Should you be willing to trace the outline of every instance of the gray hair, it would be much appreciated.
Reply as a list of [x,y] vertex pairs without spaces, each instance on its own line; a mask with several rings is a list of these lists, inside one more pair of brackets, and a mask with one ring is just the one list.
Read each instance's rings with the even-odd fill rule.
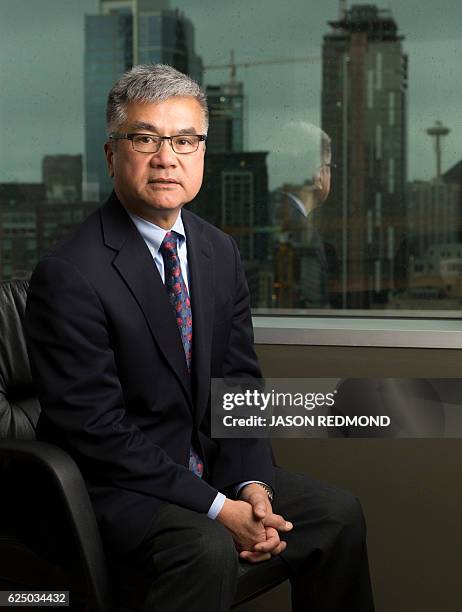
[[127,118],[127,104],[135,101],[153,103],[163,102],[172,97],[192,97],[197,100],[203,112],[205,133],[208,128],[208,110],[206,97],[200,86],[191,78],[168,65],[160,64],[148,64],[146,65],[138,65],[126,72],[122,76],[113,86],[108,96],[106,111],[106,125],[108,134],[117,129]]

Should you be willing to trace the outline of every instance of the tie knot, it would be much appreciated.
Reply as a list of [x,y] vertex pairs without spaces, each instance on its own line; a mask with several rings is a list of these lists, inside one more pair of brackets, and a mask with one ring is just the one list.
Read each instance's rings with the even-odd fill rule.
[[160,247],[161,253],[177,254],[177,236],[176,232],[168,231],[164,237]]

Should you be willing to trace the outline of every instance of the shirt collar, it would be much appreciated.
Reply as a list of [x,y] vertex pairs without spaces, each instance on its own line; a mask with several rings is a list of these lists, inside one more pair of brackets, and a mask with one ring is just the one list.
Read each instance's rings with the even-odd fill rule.
[[171,229],[172,230],[166,230],[147,220],[127,211],[130,217],[141,235],[154,255],[157,255],[163,240],[168,231],[173,231],[177,233],[179,242],[186,240],[186,236],[181,211]]
[[288,197],[289,200],[295,209],[300,213],[306,218],[308,217],[308,214],[302,201],[294,194],[290,192],[286,191],[282,191],[278,190],[278,193]]

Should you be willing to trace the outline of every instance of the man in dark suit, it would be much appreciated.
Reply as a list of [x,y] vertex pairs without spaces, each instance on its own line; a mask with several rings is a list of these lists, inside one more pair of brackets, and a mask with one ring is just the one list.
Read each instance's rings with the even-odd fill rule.
[[[292,283],[292,300],[295,308],[328,308],[334,305],[335,296],[331,289],[338,284],[338,261],[334,247],[324,239],[320,231],[320,218],[331,189],[331,168],[335,166],[332,162],[331,141],[329,135],[311,122],[291,120],[281,126],[281,131],[301,148],[297,157],[304,161],[303,171],[306,178],[298,183],[286,182],[272,193],[272,199],[275,221],[279,224],[281,231],[278,256],[284,257],[288,250],[293,254],[297,266],[278,266],[278,275],[276,280],[281,287]],[[297,280],[291,280],[290,275],[295,276]],[[284,295],[281,295],[283,307]]]
[[109,94],[107,118],[109,140],[105,146],[109,172],[114,179],[114,192],[106,203],[39,263],[31,279],[26,318],[29,353],[43,411],[38,427],[39,437],[56,442],[72,454],[83,472],[109,558],[116,565],[130,566],[148,592],[142,609],[161,611],[228,610],[234,596],[239,560],[257,564],[281,553],[292,572],[294,610],[371,611],[372,605],[363,520],[358,501],[349,494],[273,467],[270,444],[262,439],[212,439],[210,431],[210,378],[262,377],[254,350],[248,290],[234,240],[183,208],[197,194],[202,181],[207,115],[206,99],[197,84],[169,66],[136,66],[118,81]]

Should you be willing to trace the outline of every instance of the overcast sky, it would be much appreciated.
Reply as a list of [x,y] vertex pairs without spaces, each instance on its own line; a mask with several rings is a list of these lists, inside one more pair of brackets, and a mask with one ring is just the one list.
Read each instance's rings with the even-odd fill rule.
[[[0,0],[0,69],[2,88],[0,99],[0,182],[17,181],[39,181],[41,159],[44,154],[82,153],[84,149],[83,128],[83,92],[84,14],[98,13],[98,0]],[[277,125],[290,119],[320,124],[321,51],[322,35],[330,30],[327,22],[338,15],[338,0],[290,0],[286,3],[274,0],[171,0],[170,6],[180,8],[195,26],[197,50],[205,64],[217,64],[229,61],[230,50],[235,49],[236,62],[282,58],[312,57],[312,63],[259,66],[238,70],[238,79],[243,80],[247,97],[247,145],[250,150],[276,150]],[[462,2],[458,0],[442,0],[430,3],[419,0],[394,0],[377,6],[391,9],[404,39],[404,50],[409,56],[408,140],[409,146],[409,178],[430,179],[434,173],[434,153],[425,129],[439,119],[452,130],[444,143],[443,168],[447,168],[462,158],[462,37],[460,31],[462,20]],[[268,157],[272,187],[289,178],[274,152]],[[205,83],[218,83],[228,79],[228,71],[212,70],[205,74]]]

